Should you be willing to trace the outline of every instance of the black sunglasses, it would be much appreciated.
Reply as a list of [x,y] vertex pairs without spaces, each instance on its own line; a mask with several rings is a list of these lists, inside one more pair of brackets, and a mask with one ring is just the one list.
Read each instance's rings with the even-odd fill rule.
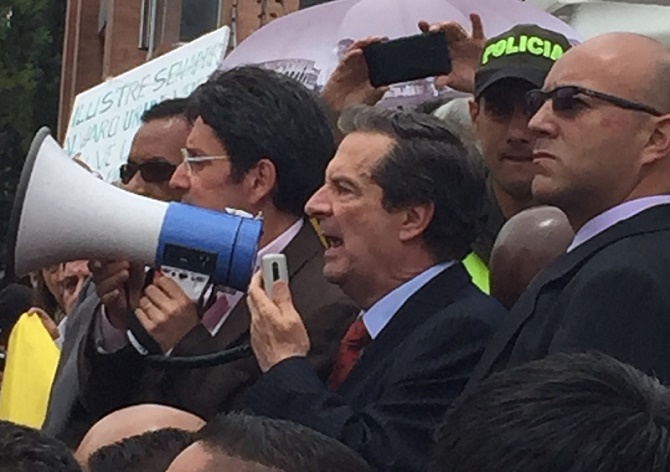
[[539,89],[529,91],[526,95],[526,110],[529,116],[535,115],[547,100],[551,100],[553,112],[568,112],[577,110],[583,103],[576,97],[579,95],[584,95],[608,102],[620,108],[644,112],[656,116],[662,116],[662,113],[652,107],[612,95],[577,86],[561,86],[547,92]]
[[128,184],[139,170],[143,179],[149,183],[155,183],[168,181],[171,177],[176,169],[177,166],[165,161],[159,160],[150,160],[140,164],[130,161],[127,162],[120,167],[120,177],[123,184]]

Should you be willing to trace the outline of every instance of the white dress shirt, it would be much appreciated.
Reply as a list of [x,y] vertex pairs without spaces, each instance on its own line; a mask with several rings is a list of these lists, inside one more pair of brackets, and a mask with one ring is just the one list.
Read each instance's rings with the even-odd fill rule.
[[433,266],[403,284],[387,294],[370,307],[367,311],[363,312],[363,321],[372,339],[375,339],[388,324],[406,301],[434,278],[456,263],[455,261],[448,261]]
[[567,251],[570,252],[580,245],[613,226],[622,221],[630,218],[646,210],[659,205],[670,204],[670,196],[666,195],[645,197],[625,202],[614,207],[598,215],[590,220],[579,229]]

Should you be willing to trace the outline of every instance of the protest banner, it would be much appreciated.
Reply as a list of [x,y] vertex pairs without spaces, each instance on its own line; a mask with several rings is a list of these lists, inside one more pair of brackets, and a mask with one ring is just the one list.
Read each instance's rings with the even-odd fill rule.
[[229,41],[230,29],[226,26],[205,35],[172,51],[77,95],[72,110],[63,146],[70,157],[80,153],[80,158],[107,181],[111,182],[118,179],[118,168],[127,159],[133,137],[141,123],[140,118],[144,111],[156,103],[171,98],[187,97],[197,86],[205,81],[220,65]]

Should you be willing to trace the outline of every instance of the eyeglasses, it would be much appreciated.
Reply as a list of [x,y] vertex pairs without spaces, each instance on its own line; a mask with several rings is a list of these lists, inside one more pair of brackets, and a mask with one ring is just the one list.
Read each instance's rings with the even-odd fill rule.
[[577,86],[561,86],[547,92],[538,89],[529,91],[526,95],[526,105],[527,113],[531,116],[535,115],[547,100],[551,100],[553,112],[573,112],[578,110],[584,103],[578,97],[578,95],[584,95],[605,101],[620,108],[644,112],[656,116],[662,116],[662,113],[650,106],[632,101],[612,95]]
[[181,152],[183,157],[183,161],[189,174],[194,171],[192,164],[206,162],[216,160],[229,160],[229,157],[224,155],[214,156],[192,156],[187,149],[183,148],[182,147]]
[[156,183],[169,181],[176,169],[176,166],[168,162],[161,160],[150,160],[139,164],[132,161],[128,161],[120,167],[120,177],[123,184],[128,184],[136,174],[139,171],[143,179],[149,183]]

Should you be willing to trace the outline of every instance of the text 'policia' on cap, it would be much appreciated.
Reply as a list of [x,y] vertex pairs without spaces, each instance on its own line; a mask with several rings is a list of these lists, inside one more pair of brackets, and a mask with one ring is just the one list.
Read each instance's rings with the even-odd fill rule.
[[487,87],[498,81],[504,79],[522,79],[537,87],[542,87],[545,79],[554,62],[572,47],[570,41],[563,35],[531,24],[515,25],[515,27],[487,41],[481,54],[480,64],[475,77],[475,96],[479,97]]

